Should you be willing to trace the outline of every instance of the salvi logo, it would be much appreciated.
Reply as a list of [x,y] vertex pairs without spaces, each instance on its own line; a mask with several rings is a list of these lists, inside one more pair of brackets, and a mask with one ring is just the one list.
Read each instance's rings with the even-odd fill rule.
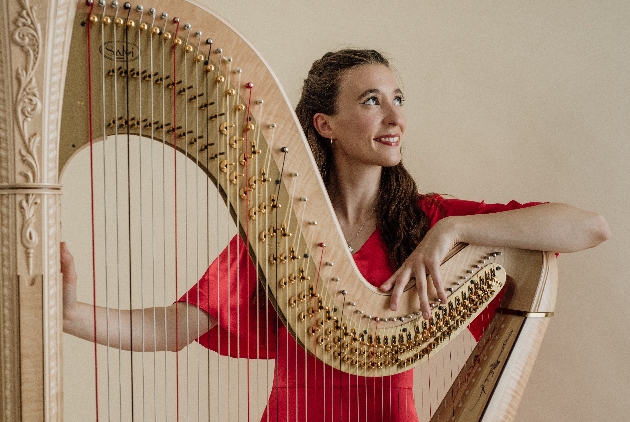
[[103,54],[106,59],[114,61],[114,60],[122,62],[126,60],[133,61],[138,59],[139,55],[139,47],[135,43],[120,41],[117,42],[113,41],[108,41],[99,47],[100,54]]

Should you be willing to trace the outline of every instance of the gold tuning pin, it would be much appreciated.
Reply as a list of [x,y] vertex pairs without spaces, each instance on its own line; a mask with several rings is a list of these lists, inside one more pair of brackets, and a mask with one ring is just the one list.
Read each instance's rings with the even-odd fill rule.
[[280,208],[282,206],[277,201],[276,195],[272,194],[270,197],[271,207],[274,209]]
[[[230,139],[229,144],[232,148],[237,149],[238,147],[238,143],[244,140],[244,138],[233,135]],[[227,123],[226,124],[227,126]]]
[[252,207],[249,212],[249,213],[251,220],[256,220],[258,211],[258,208],[256,207]]
[[310,277],[306,275],[305,270],[303,267],[300,267],[299,272],[300,273],[299,278],[301,282],[309,281],[310,279]]
[[232,184],[236,184],[238,183],[238,179],[239,177],[243,177],[246,175],[244,174],[240,174],[235,171],[230,174],[230,181]]
[[270,181],[272,179],[267,177],[265,169],[261,169],[261,175],[260,180],[263,185]]
[[228,123],[227,122],[223,122],[220,126],[220,131],[222,134],[227,135],[228,133],[228,129],[235,126],[234,124],[228,125]]
[[288,231],[285,223],[282,223],[280,229],[282,237],[288,237],[293,236],[291,235],[293,234]]
[[[272,226],[266,231],[264,230],[260,232],[259,237],[260,241],[264,243],[266,242],[268,236],[269,237],[275,237],[275,234],[276,230],[274,226]],[[292,274],[293,278],[294,277],[296,275]],[[291,276],[290,279],[291,281]]]
[[262,151],[258,149],[257,145],[255,141],[252,141],[251,144],[251,152],[252,156],[258,154],[260,154]]
[[259,179],[255,176],[251,176],[249,179],[248,186],[250,190],[252,190],[256,189],[258,180]]

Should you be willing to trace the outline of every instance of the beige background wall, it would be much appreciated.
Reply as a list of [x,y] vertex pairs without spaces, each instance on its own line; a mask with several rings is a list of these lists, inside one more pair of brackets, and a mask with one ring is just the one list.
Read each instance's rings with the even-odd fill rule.
[[[625,1],[448,1],[444,2],[303,0],[232,0],[225,2],[203,1],[245,35],[269,63],[294,104],[311,62],[327,51],[347,46],[370,47],[387,53],[402,81],[408,125],[403,158],[423,191],[445,193],[467,199],[503,202],[511,199],[565,202],[604,214],[613,232],[613,240],[595,249],[560,257],[560,288],[557,309],[521,405],[517,421],[621,421],[630,418],[630,365],[626,357],[630,346],[629,276],[626,268],[630,249],[630,198],[630,3]],[[72,236],[64,226],[64,237]]]
[[565,202],[605,214],[613,233],[613,239],[596,249],[560,257],[560,287],[557,308],[521,406],[518,421],[618,421],[630,419],[630,365],[628,361],[630,312],[630,277],[626,269],[630,251],[630,21],[629,1],[550,1],[546,0],[506,1],[279,1],[269,2],[236,0],[228,2],[205,1],[251,40],[276,73],[292,101],[298,99],[301,82],[312,61],[330,50],[348,46],[370,47],[388,53],[402,79],[408,125],[404,158],[422,190],[448,193],[461,198],[490,201],[529,200]]

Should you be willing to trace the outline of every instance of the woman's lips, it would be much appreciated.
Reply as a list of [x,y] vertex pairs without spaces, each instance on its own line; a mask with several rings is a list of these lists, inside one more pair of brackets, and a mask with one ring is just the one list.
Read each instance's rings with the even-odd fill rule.
[[385,145],[392,146],[397,146],[400,142],[400,136],[396,134],[397,135],[387,135],[374,138],[375,141]]

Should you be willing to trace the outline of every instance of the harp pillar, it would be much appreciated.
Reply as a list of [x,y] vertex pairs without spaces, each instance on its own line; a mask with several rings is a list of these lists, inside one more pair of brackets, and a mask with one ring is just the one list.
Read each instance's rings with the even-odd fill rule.
[[9,0],[0,3],[0,421],[62,421],[61,353],[62,319],[61,287],[59,270],[60,212],[60,188],[58,184],[58,143],[61,105],[70,29],[76,2],[68,0]]

